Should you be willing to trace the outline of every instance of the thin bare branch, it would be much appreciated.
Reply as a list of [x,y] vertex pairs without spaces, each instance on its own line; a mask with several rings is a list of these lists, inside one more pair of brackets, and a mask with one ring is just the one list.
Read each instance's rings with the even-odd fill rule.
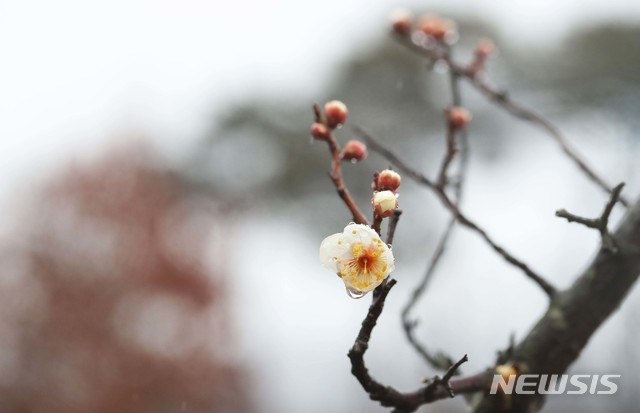
[[[399,165],[403,163],[395,154],[379,143],[374,139],[368,139],[371,135],[359,126],[352,125],[351,127],[354,133],[364,140],[365,140],[368,147],[378,153],[394,165]],[[436,185],[428,178],[422,174],[412,169],[408,168],[404,170],[401,169],[404,175],[409,176],[416,181],[430,188],[434,188]]]
[[437,187],[441,190],[445,188],[448,182],[448,170],[456,155],[458,151],[457,149],[455,135],[455,128],[449,123],[447,130],[446,141],[446,148],[445,155],[442,162],[440,169],[438,173],[437,183]]
[[[437,46],[433,47],[426,47],[413,41],[410,37],[400,36],[394,36],[403,46],[428,58],[433,62],[442,61],[448,65],[450,71],[459,77],[467,79],[473,86],[490,100],[516,117],[529,122],[541,128],[558,143],[561,149],[589,179],[606,192],[612,194],[613,188],[591,168],[571,146],[556,126],[542,115],[512,100],[507,93],[499,91],[491,86],[474,71],[469,70],[464,66],[458,64],[451,59],[447,50]],[[620,197],[620,203],[627,207],[630,203],[625,199]]]
[[393,408],[395,413],[411,413],[424,404],[451,397],[458,394],[467,394],[485,390],[490,386],[493,373],[488,370],[472,376],[453,379],[453,375],[459,366],[467,360],[466,356],[453,366],[442,379],[432,381],[414,392],[403,393],[390,386],[383,385],[371,376],[364,360],[364,355],[368,348],[372,332],[383,309],[385,301],[390,290],[395,285],[396,281],[392,279],[385,284],[378,287],[374,292],[373,300],[356,339],[348,354],[352,367],[351,371],[372,400],[377,401],[383,406]]
[[614,188],[609,200],[606,205],[600,217],[593,219],[585,218],[571,213],[563,209],[557,210],[555,214],[556,216],[567,219],[568,222],[574,222],[579,223],[589,228],[595,229],[600,233],[602,241],[602,247],[614,253],[618,251],[615,242],[608,229],[609,218],[615,204],[619,201],[621,192],[625,184],[621,183]]
[[[369,134],[360,128],[355,131],[373,150],[386,157],[385,154],[390,154],[393,156],[387,158],[396,168],[412,178],[419,177],[418,182],[423,184],[425,180],[430,183],[427,187],[433,190],[446,208],[460,224],[472,230],[480,235],[491,247],[495,251],[500,255],[508,262],[519,269],[529,278],[533,281],[551,298],[555,297],[556,292],[555,288],[526,264],[507,251],[490,237],[487,232],[463,213],[452,199],[447,195],[445,191],[440,189],[430,181],[398,158],[397,156],[387,149]],[[378,148],[384,148],[384,151],[378,152]]]
[[[343,201],[351,213],[355,223],[368,225],[368,221],[351,196],[344,182],[342,175],[342,160],[340,154],[340,147],[336,140],[332,130],[330,130],[326,139],[332,159],[331,169],[329,173],[329,176],[335,187],[339,196]],[[325,122],[322,118],[322,113],[318,105],[314,103],[313,110],[316,122]]]
[[[426,290],[429,282],[434,275],[439,262],[444,253],[456,222],[455,217],[451,217],[439,240],[422,278],[413,291],[401,314],[402,323],[406,338],[418,353],[433,367],[440,370],[444,370],[452,364],[451,357],[441,351],[433,354],[427,349],[425,344],[421,343],[415,335],[415,330],[419,320],[410,318],[410,313]],[[455,131],[449,122],[447,134],[447,149],[444,162],[439,175],[438,184],[442,190],[449,179],[447,172],[448,166],[455,155],[459,153],[458,175],[455,187],[455,201],[458,206],[461,202],[462,193],[469,156],[467,128],[459,129],[458,136],[460,144],[460,151],[455,150]],[[462,100],[459,86],[458,75],[450,71],[450,86],[452,97],[452,106],[457,107],[462,106]]]
[[402,210],[396,209],[391,217],[390,217],[387,229],[387,238],[386,242],[388,245],[392,245],[393,243],[395,232],[397,225],[397,224],[402,213]]
[[428,284],[432,278],[443,254],[455,224],[456,220],[452,217],[449,221],[445,230],[442,235],[432,256],[423,277],[413,291],[401,314],[402,324],[407,339],[417,352],[433,367],[440,370],[444,370],[453,363],[451,358],[443,352],[432,354],[415,336],[415,329],[418,324],[418,320],[410,319],[410,314],[413,309],[426,290]]

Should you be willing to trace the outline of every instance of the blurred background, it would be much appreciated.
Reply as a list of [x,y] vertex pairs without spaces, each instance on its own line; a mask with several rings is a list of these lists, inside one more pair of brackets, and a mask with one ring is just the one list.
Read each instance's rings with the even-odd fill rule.
[[[595,169],[611,183],[627,182],[626,195],[635,200],[640,190],[636,161],[640,153],[640,3],[632,1],[454,1],[304,2],[289,0],[229,2],[197,0],[0,1],[0,329],[0,412],[380,412],[351,375],[347,355],[370,301],[348,299],[341,281],[321,268],[316,254],[323,237],[341,230],[350,219],[326,175],[330,163],[325,145],[310,142],[311,104],[339,98],[350,107],[349,123],[364,126],[424,173],[434,175],[444,148],[442,108],[450,104],[447,74],[427,71],[426,62],[403,49],[388,36],[388,14],[399,5],[456,19],[461,34],[453,55],[467,62],[478,39],[492,37],[500,52],[488,64],[489,81],[552,119]],[[539,129],[510,117],[463,83],[463,103],[475,116],[470,127],[471,160],[463,209],[501,243],[558,286],[567,287],[593,257],[598,245],[597,234],[553,217],[559,207],[584,216],[597,216],[606,199]],[[547,299],[523,276],[490,251],[475,234],[457,228],[435,279],[416,308],[417,336],[435,349],[443,349],[456,358],[468,353],[467,373],[490,366],[513,333],[520,340],[544,311]],[[398,283],[376,328],[367,359],[374,376],[401,389],[415,388],[422,377],[435,374],[406,343],[399,313],[423,271],[448,217],[431,194],[405,178],[399,193],[403,214],[394,243]],[[544,411],[637,411],[640,292],[636,286],[617,314],[594,336],[571,372],[593,374],[622,374],[619,392],[612,396],[551,396]],[[365,162],[343,168],[347,183],[361,206],[369,204],[371,174],[389,165],[373,153]],[[465,402],[457,399],[422,407],[423,412],[462,412]],[[342,142],[354,137],[346,127],[337,134]],[[614,221],[624,212],[616,207]]]

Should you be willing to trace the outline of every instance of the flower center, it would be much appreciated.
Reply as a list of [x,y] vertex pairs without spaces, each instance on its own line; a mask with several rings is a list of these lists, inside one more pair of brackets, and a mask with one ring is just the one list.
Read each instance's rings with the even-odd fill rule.
[[379,247],[375,242],[365,246],[363,243],[354,243],[352,249],[353,259],[346,263],[345,267],[346,271],[344,271],[342,275],[348,275],[353,276],[358,274],[367,275],[373,272],[377,273],[376,269],[379,267],[386,267],[386,265],[381,265],[380,258],[381,252]]
[[364,254],[358,258],[358,265],[361,270],[362,273],[366,274],[367,272],[367,267],[371,258],[368,255]]

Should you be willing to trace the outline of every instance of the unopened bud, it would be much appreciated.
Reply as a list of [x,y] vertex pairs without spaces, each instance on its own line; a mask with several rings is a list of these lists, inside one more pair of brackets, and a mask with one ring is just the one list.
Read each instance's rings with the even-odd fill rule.
[[446,112],[449,123],[452,127],[456,129],[460,129],[465,128],[467,124],[471,121],[472,117],[469,111],[462,107],[450,107]]
[[372,199],[372,203],[374,210],[375,214],[380,217],[387,217],[391,216],[398,206],[398,201],[396,195],[392,191],[386,190],[385,191],[375,192]]
[[494,43],[489,39],[485,38],[480,40],[477,45],[474,52],[478,59],[484,60],[489,56],[494,53],[495,49]]
[[395,192],[400,185],[401,181],[401,176],[396,172],[390,169],[386,169],[379,173],[377,177],[377,190],[381,191],[385,191],[387,190]]
[[346,143],[343,149],[341,156],[341,159],[344,160],[355,162],[364,160],[368,155],[366,145],[358,140],[351,140]]
[[405,36],[409,34],[413,23],[413,14],[409,10],[405,9],[397,9],[392,12],[391,16],[391,20],[392,30],[397,34],[401,36]]
[[327,124],[330,128],[334,128],[342,124],[346,121],[348,114],[348,110],[346,105],[343,102],[336,100],[325,103],[325,113]]
[[418,21],[418,30],[429,36],[441,41],[445,39],[445,37],[453,35],[456,31],[456,27],[454,22],[450,20],[441,18],[441,17],[433,15],[425,15]]
[[311,135],[316,139],[321,140],[327,139],[329,135],[329,129],[324,124],[318,123],[317,122],[312,124],[310,131]]

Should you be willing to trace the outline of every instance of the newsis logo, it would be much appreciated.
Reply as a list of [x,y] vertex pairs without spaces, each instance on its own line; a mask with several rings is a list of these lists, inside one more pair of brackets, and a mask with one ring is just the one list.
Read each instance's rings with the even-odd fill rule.
[[[586,394],[609,395],[617,393],[618,385],[613,381],[620,378],[622,375],[589,375],[581,374],[569,375],[525,374],[504,376],[500,374],[496,374],[493,378],[490,394],[496,394],[499,392],[503,394],[510,394],[531,395],[536,394],[549,395],[564,394],[574,395]],[[508,380],[504,379],[508,376]]]

